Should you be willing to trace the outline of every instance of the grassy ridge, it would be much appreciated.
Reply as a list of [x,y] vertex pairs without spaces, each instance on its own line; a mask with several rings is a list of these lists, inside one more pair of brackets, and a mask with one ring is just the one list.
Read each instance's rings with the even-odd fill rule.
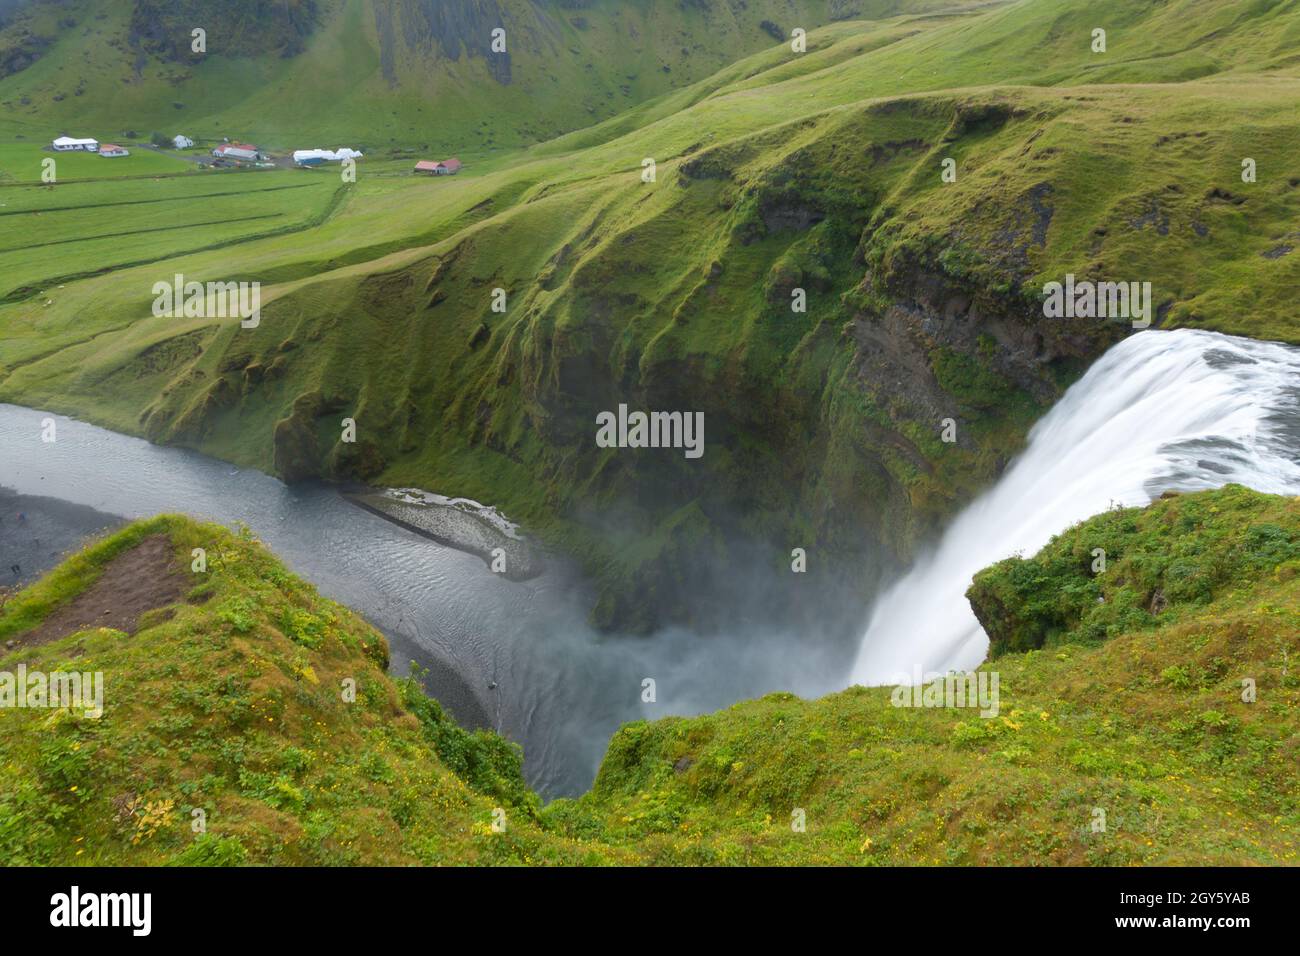
[[990,639],[992,654],[1041,648],[1062,641],[1100,641],[1119,634],[1137,632],[1198,610],[1232,592],[1253,587],[1258,583],[1292,585],[1300,574],[1300,535],[1296,534],[1297,502],[1286,498],[1265,499],[1237,485],[1212,496],[1173,497],[1147,509],[1116,509],[1057,536],[1032,559],[1010,558],[979,573],[967,594]]
[[[1164,579],[1217,581],[1213,590],[1168,591],[1164,607],[1128,613],[1101,637],[1086,625],[1055,629],[1047,649],[1005,652],[980,669],[1000,675],[997,716],[950,708],[892,706],[890,688],[854,688],[810,702],[778,693],[706,716],[627,724],[615,735],[591,793],[541,807],[518,778],[519,754],[498,737],[459,730],[412,682],[389,679],[383,638],[349,611],[320,597],[247,536],[172,515],[138,522],[75,556],[0,608],[0,638],[18,637],[90,586],[119,555],[160,534],[194,586],[181,604],[147,613],[135,635],[91,627],[49,644],[4,653],[0,668],[103,670],[105,715],[95,720],[71,711],[0,708],[0,857],[5,863],[178,864],[379,864],[434,863],[1295,865],[1300,842],[1296,757],[1300,599],[1295,550],[1300,544],[1300,502],[1231,486],[1094,517],[1057,538],[1026,564],[1041,581],[1004,599],[1008,614],[1025,614],[1071,590],[1078,562],[1061,562],[1079,541],[1103,541],[1116,559],[1107,574],[1127,579],[1160,563]],[[207,549],[208,571],[189,572],[193,547]],[[206,809],[207,834],[191,829],[193,807]],[[1005,563],[983,573],[976,583],[1010,574]],[[356,680],[356,702],[341,697],[345,679]],[[497,807],[505,812],[505,832],[491,828]],[[1255,700],[1243,700],[1243,678],[1254,681]]]
[[[96,720],[73,710],[0,709],[0,764],[7,769],[0,790],[0,856],[6,864],[232,865],[246,863],[304,865],[580,862],[585,856],[577,845],[541,832],[536,821],[538,801],[522,784],[519,751],[493,735],[461,731],[413,681],[392,681],[386,676],[387,650],[383,637],[350,612],[316,594],[247,536],[173,515],[135,523],[73,557],[33,587],[9,600],[0,614],[0,637],[19,634],[92,584],[113,559],[154,535],[167,536],[177,566],[189,569],[192,548],[207,549],[210,569],[192,575],[193,590],[172,612],[149,612],[133,636],[106,628],[88,628],[51,644],[5,654],[6,673],[25,663],[29,671],[103,671],[105,714]],[[491,830],[496,808],[504,812],[505,833]],[[194,832],[195,808],[205,815],[207,832]],[[355,701],[344,700],[346,681],[355,689]]]

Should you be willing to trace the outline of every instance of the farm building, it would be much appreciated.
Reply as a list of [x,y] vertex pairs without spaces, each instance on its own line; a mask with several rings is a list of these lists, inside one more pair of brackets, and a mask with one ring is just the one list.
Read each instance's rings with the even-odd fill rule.
[[418,161],[414,168],[414,172],[432,175],[454,175],[462,168],[462,162],[455,158],[437,162],[429,161]]
[[194,141],[187,136],[178,134],[173,139],[174,148],[179,149],[186,149],[194,147]]
[[74,150],[96,152],[99,148],[98,141],[88,138],[75,138],[62,136],[52,141],[52,148],[57,151],[70,151]]
[[114,144],[104,144],[98,149],[99,156],[111,158],[128,156],[130,151],[125,148]]
[[238,143],[224,143],[211,150],[213,158],[238,161],[250,162],[266,158],[264,154],[253,145]]

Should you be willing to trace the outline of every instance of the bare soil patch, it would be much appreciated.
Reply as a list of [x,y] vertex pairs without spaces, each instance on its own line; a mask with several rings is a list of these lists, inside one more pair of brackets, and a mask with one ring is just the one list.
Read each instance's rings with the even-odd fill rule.
[[141,616],[149,611],[180,602],[192,585],[177,561],[171,540],[167,535],[159,534],[147,538],[134,548],[117,556],[106,567],[98,579],[70,602],[57,608],[38,626],[14,638],[16,647],[27,647],[51,642],[78,631],[96,627],[106,627],[134,634]]

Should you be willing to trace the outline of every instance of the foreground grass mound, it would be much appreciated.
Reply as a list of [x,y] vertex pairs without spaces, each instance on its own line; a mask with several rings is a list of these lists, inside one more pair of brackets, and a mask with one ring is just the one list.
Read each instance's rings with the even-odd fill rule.
[[[902,864],[1295,865],[1300,847],[1300,588],[1292,549],[1300,538],[1300,502],[1230,486],[1096,517],[1063,534],[1031,561],[1005,562],[979,575],[971,594],[998,593],[1003,616],[1045,649],[1002,653],[979,672],[998,679],[996,708],[896,706],[900,690],[856,687],[812,702],[777,693],[709,715],[628,724],[614,736],[591,793],[543,807],[521,780],[519,751],[493,734],[457,728],[413,681],[388,678],[384,639],[362,620],[297,579],[250,537],[171,515],[138,522],[93,545],[0,607],[0,672],[101,671],[103,716],[89,718],[82,709],[0,708],[0,862],[11,864]],[[1124,594],[1162,586],[1169,604],[1149,620],[1123,613],[1105,621],[1069,609],[1078,572],[1062,559],[1079,542],[1100,541],[1112,556],[1102,590],[1105,604],[1141,608]],[[1023,564],[1040,576],[1042,589],[1004,583]],[[1048,624],[1036,608],[1046,600],[1064,607]],[[195,547],[206,550],[207,571],[192,571]]]
[[[176,516],[163,516],[131,525],[74,556],[33,587],[12,597],[0,612],[1,672],[103,672],[103,716],[90,718],[83,710],[0,707],[0,862],[7,864],[373,864],[580,861],[576,846],[543,835],[534,822],[539,800],[523,786],[518,750],[493,734],[462,731],[412,680],[394,681],[386,676],[387,645],[374,629],[291,574],[249,536]],[[129,595],[144,605],[151,589],[165,606],[146,610],[125,630],[78,625],[78,617],[118,612]],[[149,568],[136,568],[136,585],[100,586],[125,563],[161,546],[166,558]],[[207,571],[192,572],[195,548],[206,551]],[[183,595],[167,589],[176,579],[184,582]]]
[[[1004,654],[980,670],[999,677],[999,713],[985,720],[976,709],[893,707],[891,688],[855,688],[811,702],[779,693],[711,715],[627,725],[615,736],[592,793],[575,802],[557,801],[544,812],[579,836],[636,846],[646,860],[661,863],[723,863],[1295,865],[1300,844],[1300,666],[1300,587],[1291,550],[1300,539],[1300,502],[1229,487],[1092,518],[1062,536],[1030,562],[1042,588],[1004,589],[1006,614],[1019,621],[1036,602],[1066,600],[1058,562],[1076,541],[1099,541],[1117,556],[1106,575],[1108,603],[1164,580],[1170,608],[1150,621],[1128,619],[1101,644],[1089,627],[1061,628],[1051,650]],[[974,595],[1008,574],[1006,563],[979,576]]]

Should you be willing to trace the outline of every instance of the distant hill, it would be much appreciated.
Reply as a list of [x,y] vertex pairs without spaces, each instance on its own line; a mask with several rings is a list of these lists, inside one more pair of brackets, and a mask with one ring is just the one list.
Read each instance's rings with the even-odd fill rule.
[[[124,130],[183,127],[193,135],[250,139],[278,148],[347,144],[422,146],[460,152],[506,148],[537,141],[602,120],[644,100],[703,78],[732,61],[789,38],[792,28],[812,29],[837,19],[888,14],[963,4],[937,0],[656,0],[634,4],[613,0],[129,0],[32,0],[11,12],[0,32],[0,119],[48,130],[106,123]],[[192,52],[192,30],[205,30],[206,54]],[[504,30],[504,52],[493,52],[493,30]]]

